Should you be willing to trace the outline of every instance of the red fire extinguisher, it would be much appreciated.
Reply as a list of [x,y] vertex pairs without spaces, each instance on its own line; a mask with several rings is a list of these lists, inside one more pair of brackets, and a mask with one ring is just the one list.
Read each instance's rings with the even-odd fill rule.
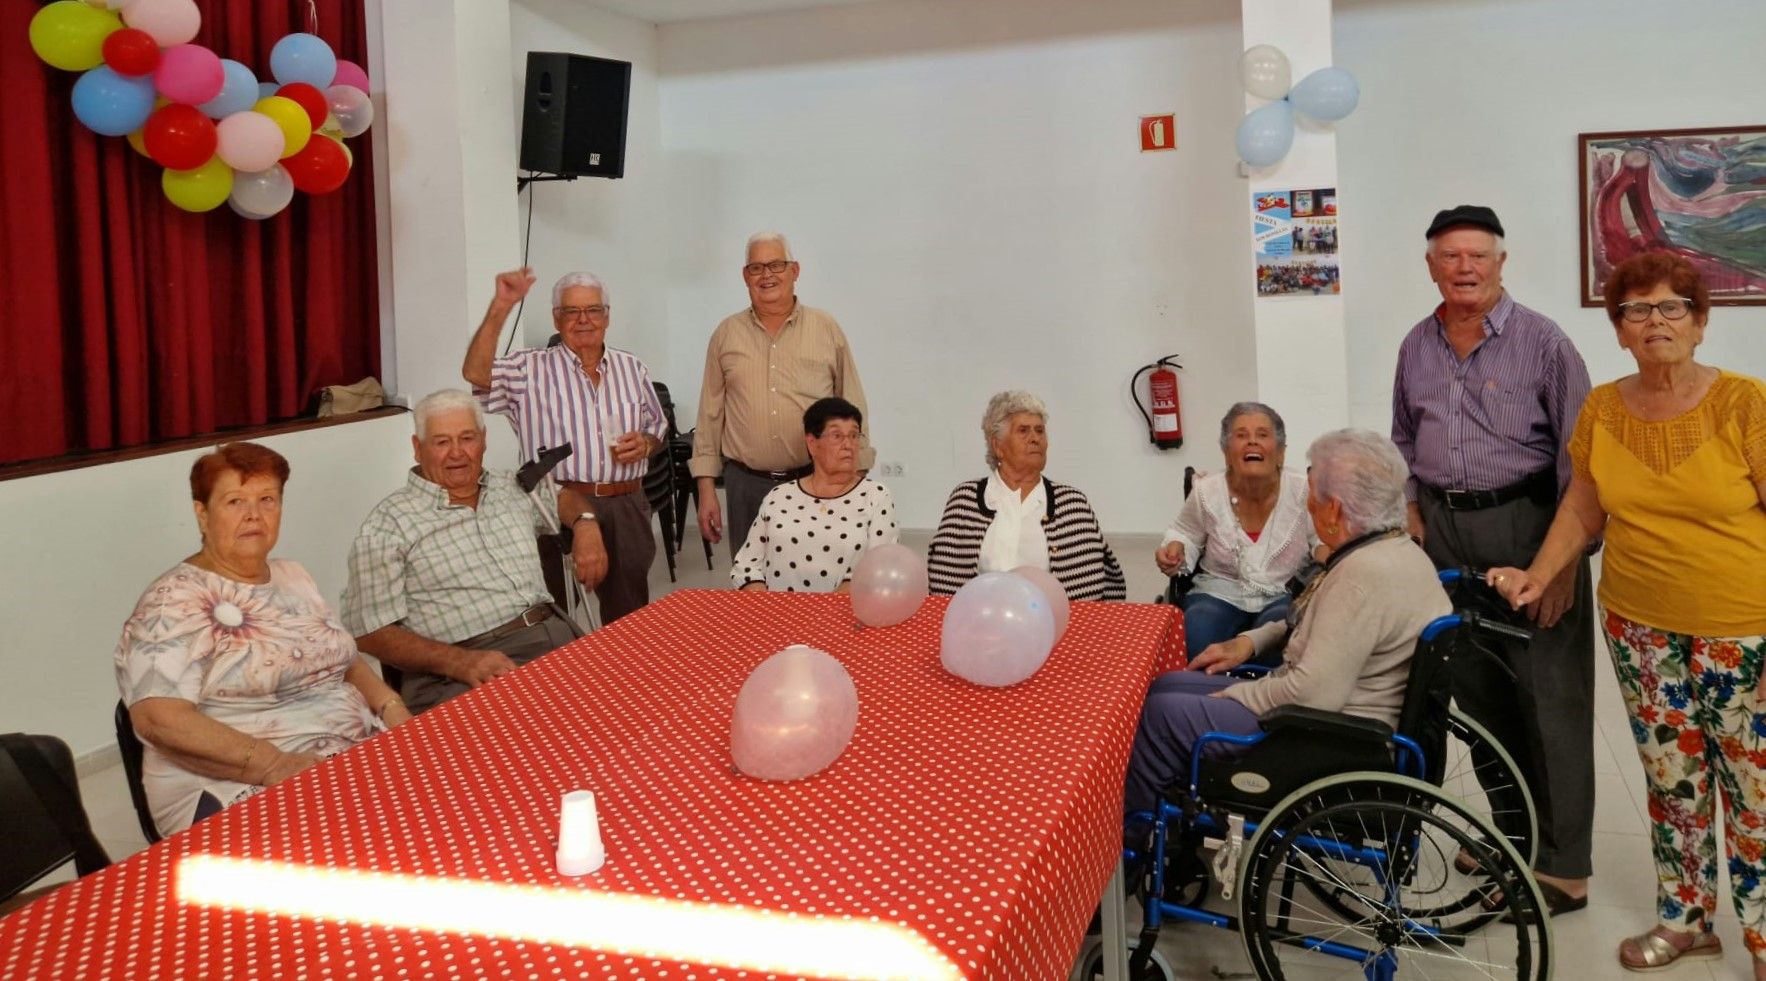
[[[1173,369],[1181,368],[1175,354],[1160,358],[1154,363],[1140,367],[1131,380],[1131,395],[1149,427],[1149,441],[1162,450],[1182,447],[1183,440],[1177,375]],[[1150,413],[1148,406],[1141,401],[1138,386],[1141,375],[1149,373]]]

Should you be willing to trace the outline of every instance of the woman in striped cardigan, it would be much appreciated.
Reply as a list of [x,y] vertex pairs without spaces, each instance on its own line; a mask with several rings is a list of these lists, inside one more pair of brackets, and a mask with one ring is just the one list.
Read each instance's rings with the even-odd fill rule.
[[981,420],[990,475],[961,483],[952,491],[929,549],[928,566],[932,593],[951,594],[980,572],[1009,571],[1025,564],[1047,569],[1061,582],[1071,600],[1124,600],[1126,595],[1123,573],[1083,492],[1042,475],[1047,449],[1047,409],[1040,399],[1026,392],[1010,391],[994,395]]

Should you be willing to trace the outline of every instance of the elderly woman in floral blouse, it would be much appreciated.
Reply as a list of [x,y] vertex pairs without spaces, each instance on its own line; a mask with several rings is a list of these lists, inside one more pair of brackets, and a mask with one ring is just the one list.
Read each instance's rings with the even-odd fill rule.
[[289,474],[288,462],[273,450],[251,443],[232,443],[198,459],[189,477],[202,547],[149,585],[125,625],[115,656],[116,678],[135,730],[146,744],[143,780],[156,825],[167,835],[411,717],[404,705],[365,662],[306,571],[292,561],[268,558],[278,539],[283,487]]

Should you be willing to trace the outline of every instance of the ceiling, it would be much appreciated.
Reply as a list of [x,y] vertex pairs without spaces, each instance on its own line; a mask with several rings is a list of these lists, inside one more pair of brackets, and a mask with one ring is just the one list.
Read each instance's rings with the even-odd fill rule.
[[589,0],[593,5],[631,17],[655,23],[666,23],[700,19],[843,5],[868,2],[873,0]]

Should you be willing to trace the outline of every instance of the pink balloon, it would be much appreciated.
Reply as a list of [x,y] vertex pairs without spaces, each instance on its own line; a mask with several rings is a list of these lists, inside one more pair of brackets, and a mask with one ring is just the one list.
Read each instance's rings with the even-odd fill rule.
[[1041,590],[1048,601],[1055,623],[1054,639],[1057,643],[1064,634],[1070,621],[1070,601],[1062,585],[1054,575],[1045,569],[1033,566],[1025,565],[1011,570],[1013,574],[1019,575],[1033,583]]
[[200,28],[201,15],[194,0],[135,0],[120,12],[126,26],[145,31],[164,49],[191,42]]
[[365,70],[354,62],[342,59],[338,59],[336,63],[337,67],[332,85],[350,85],[360,90],[365,94],[370,91],[369,79]]
[[854,615],[860,622],[873,627],[887,627],[903,622],[916,613],[928,595],[929,582],[926,564],[912,549],[900,544],[888,544],[866,550],[857,563],[852,580],[851,599]]
[[731,724],[731,749],[734,763],[741,772],[760,779],[786,781],[813,775],[834,762],[849,744],[856,726],[858,705],[856,689],[844,666],[824,651],[795,644],[761,662],[746,679],[737,696]]
[[1011,686],[1031,677],[1045,662],[1055,640],[1054,617],[1041,590],[1024,577],[1008,573],[982,573],[963,585],[949,602],[941,629],[941,664],[953,674],[976,684],[994,687]]
[[207,102],[219,95],[226,79],[221,59],[207,48],[192,44],[181,44],[162,51],[159,67],[154,72],[155,86],[161,94],[174,103],[197,105]]
[[218,124],[218,154],[222,160],[237,171],[255,173],[267,170],[278,163],[285,148],[285,136],[277,122],[264,114],[249,110],[230,114]]

